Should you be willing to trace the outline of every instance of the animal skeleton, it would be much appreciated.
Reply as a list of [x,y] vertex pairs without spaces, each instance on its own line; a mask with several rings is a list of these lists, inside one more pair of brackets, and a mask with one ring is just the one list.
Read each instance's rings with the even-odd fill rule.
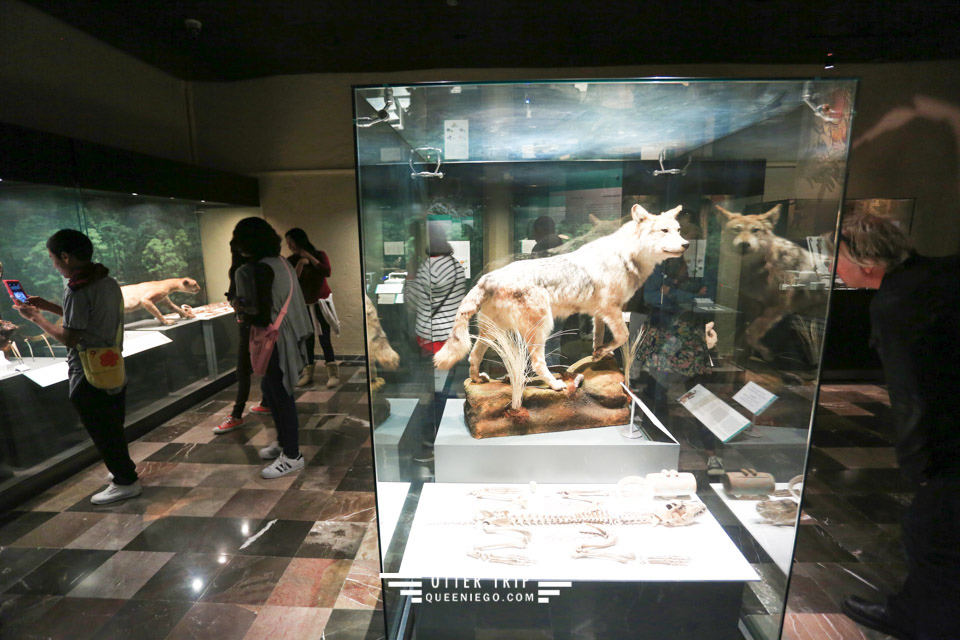
[[494,554],[482,552],[475,549],[466,553],[469,557],[483,561],[503,564],[523,566],[524,565],[531,565],[535,563],[533,560],[525,556],[514,554]]
[[506,511],[480,511],[480,521],[497,526],[539,526],[581,524],[608,525],[622,525],[649,524],[669,527],[690,525],[707,511],[704,504],[697,502],[671,501],[655,512],[613,513],[604,508],[596,508],[571,514],[537,513],[529,513]]

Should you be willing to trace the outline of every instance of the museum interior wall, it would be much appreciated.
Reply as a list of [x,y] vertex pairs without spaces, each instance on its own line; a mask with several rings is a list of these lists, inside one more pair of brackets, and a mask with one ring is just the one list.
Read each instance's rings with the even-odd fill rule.
[[198,214],[199,222],[199,232],[202,239],[202,255],[207,284],[209,303],[225,301],[229,283],[228,271],[231,263],[229,244],[233,229],[239,220],[252,216],[260,216],[261,212],[258,208],[238,207],[219,207],[213,210],[201,209]]
[[191,161],[188,104],[186,98],[187,84],[17,0],[5,0],[0,5],[0,121],[180,161]]

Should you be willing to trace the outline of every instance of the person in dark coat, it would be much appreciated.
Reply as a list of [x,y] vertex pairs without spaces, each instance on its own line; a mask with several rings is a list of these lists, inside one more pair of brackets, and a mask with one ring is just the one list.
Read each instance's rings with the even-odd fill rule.
[[956,615],[960,598],[960,424],[955,396],[960,388],[960,288],[956,282],[960,269],[960,256],[934,258],[917,255],[900,229],[888,219],[859,213],[844,220],[838,249],[837,274],[848,286],[877,289],[870,305],[871,343],[879,353],[885,373],[896,430],[895,452],[902,473],[915,487],[915,497],[906,512],[902,527],[902,539],[909,573],[901,590],[883,603],[873,603],[852,595],[841,604],[846,615],[864,626],[898,637],[922,640],[960,639],[960,616]]

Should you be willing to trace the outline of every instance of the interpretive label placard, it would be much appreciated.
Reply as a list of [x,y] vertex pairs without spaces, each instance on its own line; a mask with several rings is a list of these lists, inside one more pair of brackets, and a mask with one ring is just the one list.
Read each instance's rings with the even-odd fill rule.
[[683,406],[722,441],[727,442],[751,425],[751,422],[707,389],[701,385],[697,385],[678,398],[678,402]]

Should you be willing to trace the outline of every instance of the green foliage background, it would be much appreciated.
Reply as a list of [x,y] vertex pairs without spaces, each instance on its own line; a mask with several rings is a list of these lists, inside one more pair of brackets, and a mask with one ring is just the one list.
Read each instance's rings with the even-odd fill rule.
[[[192,277],[204,288],[198,295],[174,294],[171,298],[177,303],[199,306],[207,302],[197,212],[193,204],[81,191],[75,189],[1,184],[0,191],[0,259],[4,266],[4,278],[20,280],[28,293],[59,302],[65,282],[52,266],[45,244],[51,234],[62,228],[80,229],[89,236],[94,246],[94,260],[105,264],[121,285],[178,277]],[[0,297],[0,315],[20,326],[25,336],[40,333],[34,326],[20,319],[7,295]],[[150,317],[145,311],[127,316],[128,321]]]

